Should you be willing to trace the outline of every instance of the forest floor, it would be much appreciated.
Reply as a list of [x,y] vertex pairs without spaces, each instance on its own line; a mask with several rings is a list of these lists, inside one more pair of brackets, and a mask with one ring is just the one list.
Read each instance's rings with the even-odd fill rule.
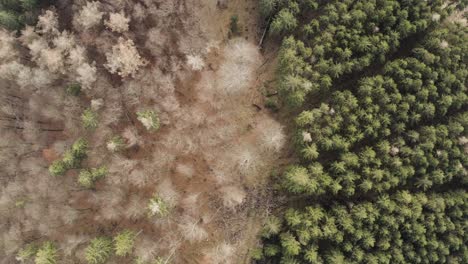
[[[216,0],[200,2],[199,10],[194,12],[202,38],[215,50],[207,54],[205,63],[209,66],[203,70],[189,74],[181,79],[175,87],[181,106],[195,115],[201,112],[214,122],[206,126],[195,123],[183,129],[195,137],[199,136],[198,146],[187,154],[177,150],[172,153],[178,162],[170,173],[163,176],[171,180],[175,188],[186,197],[197,195],[198,203],[204,204],[195,215],[201,217],[202,226],[210,233],[205,240],[195,243],[187,241],[181,243],[182,263],[250,263],[249,251],[256,247],[258,233],[264,218],[269,212],[269,195],[264,190],[271,170],[279,165],[280,156],[279,152],[255,149],[262,148],[262,136],[280,138],[266,149],[277,150],[282,147],[284,129],[263,105],[263,96],[260,89],[272,76],[273,64],[258,51],[259,31],[256,1],[229,0],[226,8],[218,6]],[[239,36],[229,39],[229,26],[232,15],[237,15],[240,29]],[[180,131],[178,125],[187,126],[187,124],[170,124],[162,137],[175,138]],[[231,80],[225,78],[240,78],[232,81],[232,87],[223,92],[215,91]],[[184,168],[193,168],[195,171],[188,181],[184,174]],[[220,135],[214,131],[226,130],[220,141],[214,138]],[[208,248],[215,248],[206,254],[200,254]],[[204,142],[204,135],[211,135],[212,138]],[[222,199],[216,197],[215,193],[221,193]],[[235,72],[246,64],[250,64],[240,71]],[[228,248],[222,245],[232,246],[233,252]],[[227,74],[222,71],[232,71]],[[218,101],[214,107],[212,103]],[[210,140],[217,141],[211,144]]]
[[[147,135],[145,141],[157,142],[129,155],[130,159],[145,159],[146,155],[164,155],[172,159],[164,173],[159,174],[159,191],[164,192],[164,186],[172,185],[180,202],[176,205],[177,217],[194,219],[209,235],[201,241],[181,240],[178,246],[176,263],[250,263],[249,251],[256,247],[258,232],[271,207],[271,193],[265,190],[271,171],[285,163],[288,157],[281,157],[280,151],[286,139],[287,129],[264,107],[262,91],[264,84],[273,78],[274,63],[260,52],[258,45],[261,34],[256,9],[257,1],[239,0],[228,1],[227,7],[220,7],[216,0],[201,1],[192,12],[194,24],[182,23],[183,28],[174,28],[182,32],[192,31],[189,38],[178,36],[172,40],[177,53],[186,54],[188,49],[195,51],[205,49],[204,69],[185,73],[178,73],[175,84],[175,92],[180,109],[167,116],[168,121],[156,136]],[[229,26],[232,15],[237,15],[240,29],[238,36],[229,37]],[[171,219],[172,222],[180,224],[183,219]],[[161,228],[157,236],[166,236]],[[190,203],[195,196],[197,201],[195,205]],[[179,1],[181,11],[184,3]]]
[[[207,205],[200,208],[199,216],[209,216],[209,220],[201,220],[205,229],[210,231],[207,239],[198,243],[184,242],[181,247],[183,263],[250,263],[250,251],[258,245],[258,234],[264,219],[268,215],[272,198],[265,190],[271,170],[283,163],[279,152],[261,153],[257,154],[255,148],[262,144],[262,129],[278,129],[278,137],[283,137],[284,127],[277,122],[263,103],[264,97],[260,88],[273,77],[273,63],[257,51],[259,39],[261,35],[255,1],[237,0],[228,1],[227,8],[219,7],[216,0],[201,2],[199,9],[194,13],[198,20],[202,36],[210,43],[214,43],[216,51],[208,54],[206,58],[207,68],[187,76],[176,87],[182,107],[191,108],[190,112],[195,114],[205,107],[206,101],[217,101],[219,96],[231,97],[231,100],[221,100],[215,108],[207,107],[203,110],[208,117],[216,121],[211,127],[195,126],[191,128],[191,132],[195,137],[197,133],[210,134],[212,129],[227,129],[231,135],[215,144],[216,151],[211,146],[201,143],[198,150],[186,155],[179,153],[173,153],[182,164],[190,163],[196,170],[188,182],[177,168],[167,175],[173,182],[175,188],[188,196],[196,194],[200,202]],[[233,85],[240,85],[240,92],[213,92],[219,81],[226,82],[225,78],[243,78],[247,83],[233,81]],[[240,29],[239,36],[229,38],[229,26],[232,15],[237,15]],[[247,72],[240,72],[237,77],[235,66],[231,68],[230,63],[239,63],[238,59],[250,61]],[[244,47],[251,50],[253,58],[244,58],[242,54],[226,54],[234,51],[235,45],[239,45],[237,52],[243,53]],[[230,209],[220,205],[231,200],[235,203],[243,199],[242,203]],[[228,71],[235,71],[227,76],[219,76],[222,67],[229,67]],[[172,138],[177,128],[168,127],[166,136]],[[217,253],[199,254],[210,248],[216,248]],[[216,153],[216,160],[207,157],[207,151]],[[221,194],[228,197],[219,199],[213,193],[232,192]],[[233,246],[234,252],[224,252],[229,250],[222,245]],[[225,149],[226,153],[219,153],[219,148]],[[276,124],[272,128],[269,122]],[[275,136],[274,130],[271,135]]]

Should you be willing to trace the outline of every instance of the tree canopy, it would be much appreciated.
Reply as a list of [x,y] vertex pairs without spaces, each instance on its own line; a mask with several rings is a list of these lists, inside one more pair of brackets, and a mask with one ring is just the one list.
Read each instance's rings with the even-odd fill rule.
[[[292,196],[301,198],[305,206],[287,209],[279,223],[284,223],[275,232],[263,234],[264,247],[254,258],[287,264],[294,263],[464,263],[468,261],[468,238],[466,234],[468,145],[468,101],[466,85],[468,77],[468,31],[464,25],[443,20],[459,5],[445,5],[439,1],[276,1],[271,13],[273,20],[270,32],[284,36],[279,54],[277,79],[281,100],[300,113],[295,118],[296,130],[294,141],[300,161],[287,167],[280,178],[280,186]],[[282,12],[290,12],[295,20],[296,26],[287,28]],[[274,23],[284,24],[281,28]]]
[[17,30],[28,24],[29,25],[33,24],[36,22],[39,11],[39,5],[47,5],[51,4],[54,0],[0,0],[0,27],[6,28],[10,30]]

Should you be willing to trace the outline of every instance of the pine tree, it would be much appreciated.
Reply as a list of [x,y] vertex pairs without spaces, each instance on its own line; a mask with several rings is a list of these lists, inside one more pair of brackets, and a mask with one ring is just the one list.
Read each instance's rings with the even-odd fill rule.
[[86,261],[90,264],[101,264],[105,263],[112,253],[113,249],[112,244],[112,240],[108,238],[104,237],[98,237],[93,239],[87,247],[85,251],[85,257]]
[[107,168],[104,166],[100,166],[102,167],[81,170],[78,177],[78,182],[82,187],[87,188],[93,188],[96,181],[106,176],[108,172]]
[[98,117],[97,113],[92,110],[88,108],[89,109],[85,109],[81,117],[83,126],[86,129],[93,130],[97,128],[99,123],[98,121]]
[[53,264],[58,263],[57,260],[58,256],[58,252],[54,244],[53,243],[48,241],[43,244],[37,251],[35,258],[35,263],[38,264]]
[[124,230],[114,237],[114,244],[115,252],[117,256],[125,256],[131,254],[133,250],[135,237],[136,237],[136,233],[132,231],[128,230]]

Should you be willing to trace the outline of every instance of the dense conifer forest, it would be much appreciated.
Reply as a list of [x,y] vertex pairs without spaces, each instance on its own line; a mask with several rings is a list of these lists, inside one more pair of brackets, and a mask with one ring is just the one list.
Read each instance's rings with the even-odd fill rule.
[[37,21],[37,17],[40,13],[40,8],[48,6],[54,2],[54,0],[0,0],[0,26],[4,27],[10,30],[18,30],[22,29],[26,25],[34,25]]
[[263,236],[263,248],[255,251],[255,257],[265,263],[466,263],[468,259],[467,215],[468,209],[467,181],[468,149],[468,97],[467,92],[468,32],[465,22],[454,22],[451,17],[465,9],[466,1],[394,1],[388,0],[358,1],[275,1],[263,0],[264,16],[272,17],[270,33],[281,37],[282,43],[278,58],[277,78],[281,99],[296,112],[294,142],[300,161],[287,167],[279,179],[281,189],[302,202],[292,203],[279,218],[271,218],[265,225]]

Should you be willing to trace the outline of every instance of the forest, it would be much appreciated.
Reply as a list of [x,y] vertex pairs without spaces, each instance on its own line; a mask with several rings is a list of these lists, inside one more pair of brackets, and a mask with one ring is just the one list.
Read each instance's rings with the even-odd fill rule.
[[281,100],[295,113],[295,134],[291,142],[296,148],[299,161],[288,166],[279,178],[280,189],[290,193],[295,199],[279,218],[273,217],[266,222],[263,234],[263,247],[255,250],[255,257],[263,263],[466,263],[468,259],[467,215],[468,115],[467,79],[468,39],[466,21],[453,21],[453,17],[465,10],[466,2],[419,1],[274,1],[261,1],[265,16],[273,17],[270,27],[271,34],[281,37],[282,43],[278,56],[277,77]]
[[459,0],[99,0],[0,0],[0,264],[254,264],[403,264],[468,263],[468,44],[468,0]]

